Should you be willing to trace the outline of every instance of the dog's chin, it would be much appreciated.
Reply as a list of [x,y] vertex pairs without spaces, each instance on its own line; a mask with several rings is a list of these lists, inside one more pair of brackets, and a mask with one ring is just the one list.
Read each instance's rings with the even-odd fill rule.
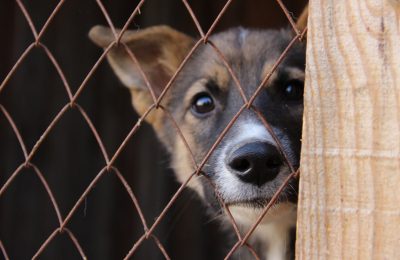
[[291,185],[284,188],[277,194],[280,184],[268,185],[263,186],[265,187],[260,187],[247,184],[241,186],[247,192],[238,192],[234,194],[225,192],[222,195],[224,201],[227,206],[236,206],[246,208],[262,209],[269,205],[270,207],[274,207],[279,204],[288,202],[296,204],[297,202],[297,192],[293,187],[294,183],[291,183]]
[[[254,199],[240,200],[236,200],[238,201],[232,200],[233,201],[225,200],[225,204],[229,207],[235,206],[239,207],[250,208],[263,208],[267,206],[270,203],[271,199],[272,198],[252,198]],[[275,205],[279,203],[279,201],[276,201],[272,204]]]
[[225,199],[225,204],[230,207],[234,206],[246,208],[262,209],[264,208],[271,203],[272,199],[273,201],[271,207],[273,207],[281,203],[290,202],[295,202],[290,199],[290,197],[285,194],[280,194],[277,198],[273,199],[273,196],[256,197],[248,198],[249,199],[233,200]]
[[[256,203],[250,202],[252,203],[243,202],[245,203],[239,202],[241,203],[231,203],[228,207],[233,217],[238,224],[242,226],[250,226],[257,222],[257,221],[264,211],[265,207],[261,207]],[[296,204],[288,201],[284,202],[277,202],[272,205],[262,219],[261,218],[260,224],[265,224],[273,222],[278,221],[282,218],[290,217],[288,219],[294,219],[293,225],[295,224],[296,208]]]

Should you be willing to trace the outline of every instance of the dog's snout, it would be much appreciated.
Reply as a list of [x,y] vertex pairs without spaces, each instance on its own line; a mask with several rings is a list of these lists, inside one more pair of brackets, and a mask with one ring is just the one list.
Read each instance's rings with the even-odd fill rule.
[[227,163],[231,169],[242,181],[260,186],[269,181],[273,180],[277,175],[283,162],[279,152],[276,147],[268,143],[262,142],[252,142],[244,145],[233,151],[228,158]]

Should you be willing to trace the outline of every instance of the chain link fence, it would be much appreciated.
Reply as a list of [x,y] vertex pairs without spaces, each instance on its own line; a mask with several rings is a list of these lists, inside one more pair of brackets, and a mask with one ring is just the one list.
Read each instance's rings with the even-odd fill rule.
[[[29,109],[22,112],[9,111],[7,101],[0,102],[1,126],[10,130],[16,138],[21,155],[18,165],[9,165],[3,169],[13,168],[12,172],[2,172],[0,187],[0,202],[5,204],[7,193],[14,188],[16,192],[25,188],[21,185],[16,186],[20,175],[27,174],[27,170],[38,178],[34,183],[27,182],[23,185],[39,185],[46,193],[39,196],[53,212],[54,218],[47,216],[42,219],[53,218],[53,229],[40,241],[35,241],[38,245],[32,257],[36,259],[43,255],[60,236],[69,241],[84,260],[87,256],[85,245],[81,241],[80,231],[73,228],[72,219],[77,215],[86,214],[86,207],[90,207],[90,197],[96,187],[104,181],[110,181],[109,176],[114,175],[113,183],[117,183],[129,197],[131,209],[139,215],[134,221],[142,227],[136,238],[124,241],[130,245],[124,254],[125,259],[134,256],[143,245],[149,241],[154,244],[161,254],[167,259],[171,258],[157,229],[185,191],[185,188],[192,179],[201,176],[208,179],[202,172],[202,168],[207,162],[210,156],[243,111],[251,110],[258,116],[275,140],[292,172],[283,183],[271,200],[265,207],[257,220],[247,232],[240,233],[238,226],[217,190],[215,192],[225,213],[230,218],[231,228],[236,236],[233,244],[223,250],[224,257],[228,259],[241,247],[245,248],[257,259],[261,259],[248,240],[259,223],[277,199],[280,193],[292,178],[298,178],[299,172],[290,163],[283,148],[268,122],[252,104],[262,88],[293,46],[304,39],[306,29],[300,32],[296,26],[294,16],[281,0],[271,1],[267,4],[278,6],[294,32],[294,36],[275,64],[250,98],[246,98],[240,82],[223,53],[209,38],[234,1],[226,1],[206,31],[191,4],[185,0],[179,1],[197,30],[198,40],[170,80],[158,98],[153,94],[153,103],[131,126],[129,132],[111,154],[108,149],[110,141],[105,140],[98,130],[98,115],[87,111],[81,103],[86,97],[82,97],[105,60],[107,54],[115,45],[122,45],[138,68],[143,71],[131,50],[120,40],[127,28],[138,26],[135,20],[144,10],[145,0],[135,3],[134,9],[121,27],[121,32],[117,30],[105,4],[100,0],[95,1],[96,7],[102,14],[106,23],[114,33],[115,39],[96,60],[91,68],[84,73],[83,80],[77,84],[71,81],[64,69],[62,60],[55,56],[52,49],[43,40],[52,28],[53,21],[59,16],[63,16],[63,10],[69,3],[64,0],[59,1],[45,20],[42,27],[38,27],[33,21],[32,12],[22,0],[16,0],[13,8],[17,8],[26,21],[24,26],[28,26],[34,40],[24,49],[11,68],[5,68],[7,71],[0,83],[0,97],[13,95],[12,90],[7,90],[17,83],[12,83],[21,66],[36,56],[35,51],[40,50],[47,60],[45,65],[55,72],[63,87],[62,94],[67,96],[66,100],[52,115],[47,125],[36,140],[25,141],[24,133],[30,129],[22,129],[20,120],[14,114],[29,113]],[[162,110],[182,140],[189,154],[193,154],[189,145],[168,108],[160,105],[161,101],[169,90],[174,87],[173,83],[190,57],[198,47],[205,44],[211,46],[228,70],[243,98],[243,105],[219,136],[200,163],[192,158],[197,168],[166,200],[156,218],[150,219],[143,211],[143,205],[150,202],[145,202],[136,196],[135,185],[128,179],[129,171],[121,171],[117,161],[131,143],[135,143],[135,136],[140,135],[139,129],[151,130],[142,122],[153,110]],[[88,129],[88,138],[97,145],[99,152],[94,156],[102,156],[102,165],[95,165],[92,169],[99,167],[95,175],[89,175],[90,182],[79,183],[80,195],[69,199],[72,204],[60,207],[59,190],[68,187],[68,183],[57,183],[53,178],[50,183],[49,175],[58,173],[47,172],[47,166],[42,167],[43,162],[55,156],[63,156],[63,151],[53,150],[50,155],[40,155],[40,151],[52,134],[57,131],[60,123],[65,127],[84,127]],[[7,259],[12,258],[9,249],[9,244],[19,244],[0,237],[0,247],[2,256]],[[63,124],[63,119],[71,116],[72,110],[75,117],[79,117],[85,123],[76,126]],[[76,143],[76,153],[84,157],[93,156],[85,151],[85,144]],[[0,215],[3,220],[9,213],[3,206]],[[21,102],[25,102],[29,97],[23,96],[25,91],[20,91]],[[23,88],[36,88],[37,81]],[[57,167],[67,167],[72,170],[79,168],[79,164],[75,167],[61,165]],[[68,142],[68,137],[65,137],[54,142]],[[32,198],[26,197],[22,199],[27,205]],[[7,154],[7,147],[2,146],[2,155]],[[34,225],[40,225],[40,217],[35,219]],[[151,84],[147,84],[150,92],[154,93]],[[84,55],[76,51],[76,55],[83,59]],[[96,232],[96,224],[92,230],[86,232]],[[106,101],[113,104],[112,97]],[[60,95],[61,90],[59,88],[56,95]],[[101,195],[102,200],[109,199]],[[112,116],[109,111],[105,116]],[[100,209],[96,214],[103,214]],[[209,184],[215,187],[210,179]],[[17,241],[18,237],[11,237]],[[189,203],[198,203],[190,200]],[[29,89],[25,92],[28,96]],[[7,160],[6,155],[2,160]],[[10,39],[5,37],[3,41]]]

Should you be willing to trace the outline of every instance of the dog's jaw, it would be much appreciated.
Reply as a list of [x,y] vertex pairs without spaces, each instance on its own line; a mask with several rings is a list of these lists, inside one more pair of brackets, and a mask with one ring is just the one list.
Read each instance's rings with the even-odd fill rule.
[[[283,260],[292,258],[290,247],[291,241],[290,231],[296,226],[296,204],[288,202],[273,205],[265,215],[249,239],[249,244],[257,248],[257,251],[262,259],[277,260]],[[245,234],[256,222],[262,213],[263,209],[257,208],[233,205],[229,207],[233,217],[237,223],[242,234]]]

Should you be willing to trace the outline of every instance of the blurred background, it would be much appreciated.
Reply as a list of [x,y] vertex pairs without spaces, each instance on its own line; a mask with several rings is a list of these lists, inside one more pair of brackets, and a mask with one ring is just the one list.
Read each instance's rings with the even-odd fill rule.
[[[89,127],[77,110],[72,109],[65,114],[39,148],[32,161],[42,171],[54,194],[64,219],[87,186],[106,164],[96,141]],[[125,256],[134,243],[143,233],[141,222],[125,190],[114,174],[107,174],[99,182],[69,222],[68,227],[76,236],[89,259],[119,259]],[[29,152],[58,112],[69,102],[64,86],[55,69],[41,48],[36,48],[29,54],[0,94],[0,104],[6,108],[15,121]],[[32,169],[24,169],[0,198],[0,238],[11,259],[30,259],[40,246],[59,225],[56,215],[45,189]],[[71,0],[65,2],[41,39],[58,61],[74,93],[97,60],[103,52],[89,41],[87,33],[94,24],[107,24],[95,0],[88,1]],[[145,123],[128,144],[115,163],[132,188],[150,226],[179,187],[168,165],[168,157],[157,141],[151,128]],[[229,236],[219,226],[217,221],[210,221],[206,214],[206,210],[194,194],[187,190],[177,201],[156,229],[155,233],[172,259],[222,259],[232,246]],[[107,152],[112,156],[138,119],[131,106],[129,94],[113,74],[107,63],[103,62],[90,80],[77,101],[87,112],[105,145]],[[0,84],[24,51],[35,39],[15,0],[0,0]],[[278,28],[287,26],[288,21],[275,0],[237,0],[232,3],[216,28],[216,32],[238,25],[257,28]],[[192,36],[199,37],[195,26],[182,2],[178,0],[147,0],[130,26],[132,30],[159,24],[167,24]],[[0,188],[24,160],[19,143],[3,113],[0,113]],[[56,237],[40,256],[44,259],[80,259],[79,254],[68,237],[64,234]],[[207,31],[226,1],[222,0],[191,0],[190,3],[204,30]],[[103,1],[115,26],[122,27],[139,1],[135,0]],[[39,31],[58,2],[53,0],[29,1],[22,1],[25,5]],[[152,240],[147,240],[136,253],[134,259],[163,259],[162,255]],[[295,18],[299,16],[306,1],[285,0],[284,3]]]

